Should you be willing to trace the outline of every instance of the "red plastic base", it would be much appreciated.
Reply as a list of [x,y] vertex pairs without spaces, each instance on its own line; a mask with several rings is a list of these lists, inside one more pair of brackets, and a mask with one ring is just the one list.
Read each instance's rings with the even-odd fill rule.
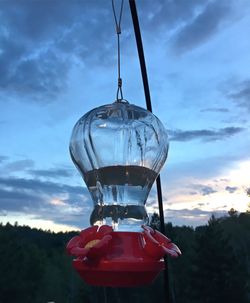
[[112,244],[108,250],[106,256],[101,258],[97,263],[91,263],[77,259],[73,260],[73,265],[83,279],[89,284],[98,286],[117,287],[128,287],[139,286],[149,284],[156,278],[160,271],[164,269],[164,261],[154,259],[146,254],[144,250],[145,243],[142,233],[138,232],[111,232],[112,240]]

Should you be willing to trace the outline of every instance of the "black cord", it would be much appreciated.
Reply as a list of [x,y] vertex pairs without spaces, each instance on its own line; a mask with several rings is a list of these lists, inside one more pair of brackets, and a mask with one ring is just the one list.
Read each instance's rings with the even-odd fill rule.
[[104,299],[104,303],[108,303],[107,294],[107,288],[105,287],[103,287]]
[[[122,17],[124,0],[121,0],[121,4],[120,8],[119,19],[117,19],[115,7],[114,2],[114,0],[112,0],[112,8],[115,22],[116,28],[117,38],[117,42],[118,60],[118,86],[116,96],[116,100],[119,101],[123,100],[122,83],[121,74],[120,51],[120,43],[121,25],[121,21]],[[120,99],[119,97],[120,94]]]

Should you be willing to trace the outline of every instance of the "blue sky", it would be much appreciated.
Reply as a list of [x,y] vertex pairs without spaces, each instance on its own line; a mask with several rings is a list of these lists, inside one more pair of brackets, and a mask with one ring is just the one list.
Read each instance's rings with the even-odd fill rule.
[[[22,224],[55,230],[66,230],[88,226],[92,203],[86,187],[71,161],[68,151],[69,138],[75,122],[85,113],[94,107],[114,102],[117,82],[116,37],[111,5],[111,1],[21,0],[1,0],[0,5],[0,100],[1,104],[0,123],[0,221],[5,223],[17,221]],[[166,221],[194,226],[205,223],[212,212],[221,215],[233,207],[242,212],[246,209],[248,201],[245,190],[250,184],[250,132],[249,128],[250,100],[250,41],[249,37],[250,19],[250,4],[248,0],[155,0],[136,0],[143,41],[154,113],[158,116],[167,128],[170,139],[169,157],[161,173]],[[136,47],[128,2],[125,1],[122,23],[121,48],[121,68],[124,98],[134,104],[145,107],[144,96]],[[157,209],[156,192],[154,187],[147,203],[149,214]]]

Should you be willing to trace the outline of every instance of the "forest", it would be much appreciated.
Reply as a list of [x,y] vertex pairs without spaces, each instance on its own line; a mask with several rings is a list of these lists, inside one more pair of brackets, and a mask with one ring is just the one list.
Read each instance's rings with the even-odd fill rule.
[[[19,226],[17,222],[13,225],[8,223],[0,226],[0,303],[75,303],[116,302],[120,303],[127,302],[156,302],[160,303],[167,302],[164,298],[163,274],[159,275],[152,285],[134,288],[114,288],[92,287],[84,283],[73,269],[71,265],[72,258],[66,254],[65,248],[66,244],[77,232],[56,233],[31,228],[27,226]],[[174,226],[170,223],[166,223],[166,232],[169,238],[182,249],[182,256],[177,259],[168,259],[168,268],[169,284],[171,299],[171,303],[250,303],[250,210],[240,214],[232,208],[225,217],[217,218],[213,215],[206,225],[194,228],[187,226]],[[152,216],[151,225],[157,229],[157,214]]]

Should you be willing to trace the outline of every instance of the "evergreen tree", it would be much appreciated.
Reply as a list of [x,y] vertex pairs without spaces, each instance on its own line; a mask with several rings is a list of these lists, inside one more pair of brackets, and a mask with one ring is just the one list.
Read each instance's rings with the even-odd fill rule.
[[[212,217],[207,226],[202,226],[195,229],[186,226],[175,227],[170,223],[166,224],[167,236],[181,248],[182,256],[176,259],[168,259],[168,265],[172,303],[243,303],[250,302],[250,214],[246,212],[238,214],[234,211],[232,216],[219,219]],[[103,287],[91,287],[82,280],[71,265],[72,258],[65,253],[65,244],[77,233],[54,233],[35,229],[25,226],[19,226],[17,223],[13,226],[9,224],[4,225],[0,224],[0,303],[45,303],[51,301],[63,303],[97,303],[105,301],[104,291]],[[118,289],[106,289],[107,302],[165,303],[164,299],[163,278],[161,273],[152,285],[143,287]]]
[[151,215],[150,225],[153,229],[160,230],[160,218],[158,214],[159,213],[154,212],[152,216]]
[[179,227],[175,227],[169,228],[173,225],[168,224],[167,226],[168,234],[176,245],[180,248],[182,254],[179,258],[173,259],[169,258],[168,261],[170,285],[172,300],[173,303],[187,303],[193,300],[189,301],[190,283],[190,279],[192,267],[192,257],[194,253],[193,248],[194,247],[195,233],[193,228],[185,226]]
[[247,302],[246,295],[246,276],[245,271],[240,264],[235,256],[233,248],[229,245],[229,240],[226,236],[222,228],[219,220],[212,216],[207,226],[196,230],[196,239],[195,254],[193,260],[193,268],[190,292],[194,302],[205,303],[220,303],[224,302],[231,303],[240,302],[242,303]]

